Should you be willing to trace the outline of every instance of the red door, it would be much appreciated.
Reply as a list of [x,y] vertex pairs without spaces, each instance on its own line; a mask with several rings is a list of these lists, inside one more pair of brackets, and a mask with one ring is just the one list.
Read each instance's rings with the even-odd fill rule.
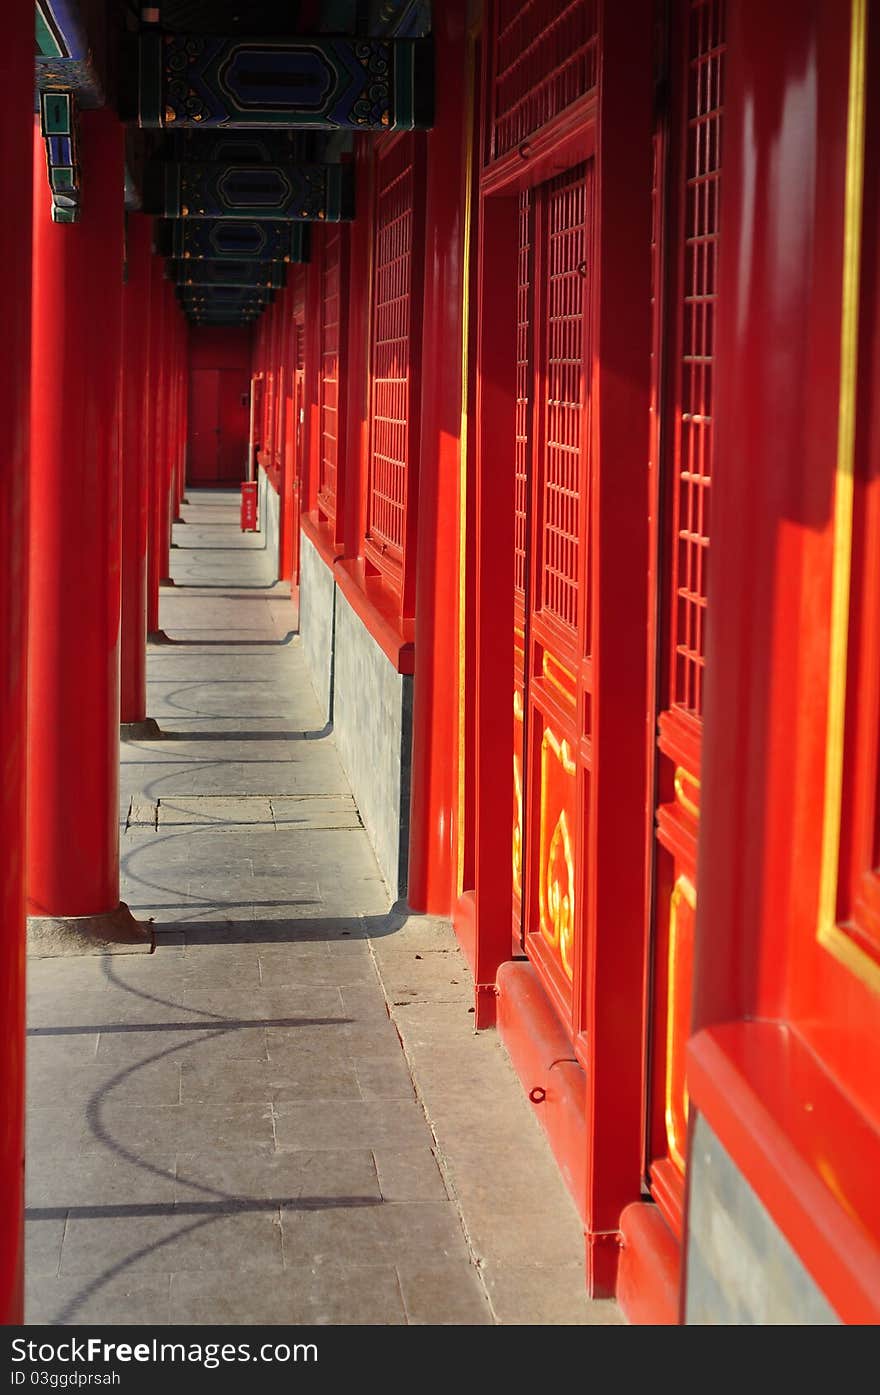
[[220,424],[219,413],[221,372],[214,369],[195,369],[190,375],[190,427],[189,482],[196,486],[216,483],[219,477],[218,458],[220,435]]
[[190,481],[194,486],[238,483],[246,477],[249,427],[249,403],[246,380],[236,370],[196,369],[191,373],[190,390]]
[[219,375],[219,398],[218,479],[225,483],[238,483],[246,478],[249,428],[249,403],[246,380],[236,371],[222,371]]
[[589,412],[593,163],[589,160],[522,195],[520,206],[517,465],[517,547],[515,745],[514,889],[524,946],[572,1037],[581,1030],[582,997],[576,989],[584,976],[583,908],[579,903],[587,873],[592,673],[590,609],[590,481]]

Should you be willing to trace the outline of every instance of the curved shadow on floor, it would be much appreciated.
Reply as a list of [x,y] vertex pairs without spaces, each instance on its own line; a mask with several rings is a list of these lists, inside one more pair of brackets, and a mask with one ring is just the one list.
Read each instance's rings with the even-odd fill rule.
[[[138,1262],[191,1233],[211,1225],[222,1217],[244,1213],[278,1212],[279,1227],[283,1225],[283,1211],[385,1205],[382,1195],[333,1197],[286,1195],[266,1197],[244,1196],[179,1174],[175,1167],[173,1202],[47,1207],[27,1207],[25,1215],[27,1220],[136,1218],[145,1216],[196,1217],[192,1224],[174,1228],[173,1232],[137,1249],[89,1281],[54,1318],[55,1325],[70,1322],[85,1301]],[[227,1033],[253,1026],[303,1027],[308,1026],[345,1027],[350,1018],[229,1019],[219,1014],[139,989],[120,980],[108,955],[102,965],[105,977],[113,987],[148,1002],[195,1015],[196,1021],[167,1023],[99,1024],[53,1029],[31,1029],[28,1035],[168,1031],[188,1030]],[[190,1049],[194,1045],[218,1038],[208,1033],[157,1051],[115,1073],[89,1100],[85,1111],[90,1134],[110,1153],[148,1175],[170,1180],[167,1172],[131,1150],[111,1132],[102,1113],[110,1095],[146,1067]],[[177,1198],[178,1185],[207,1199]],[[264,1101],[270,1110],[275,1108],[273,1100]]]

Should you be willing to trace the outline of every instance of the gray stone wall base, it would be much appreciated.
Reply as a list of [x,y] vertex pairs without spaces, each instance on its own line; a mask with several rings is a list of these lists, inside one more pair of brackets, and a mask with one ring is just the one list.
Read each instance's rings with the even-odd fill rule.
[[689,1195],[685,1322],[694,1325],[834,1325],[840,1321],[802,1262],[704,1118],[699,1114],[695,1120],[688,1174]]
[[260,467],[259,474],[258,499],[258,530],[264,537],[272,575],[275,580],[279,579],[280,565],[280,498],[277,492],[270,484],[265,471]]
[[412,730],[412,677],[398,673],[337,586],[335,604],[335,631],[332,708],[334,732],[340,756],[382,873],[395,900],[404,898],[407,887]]
[[319,703],[324,723],[330,722],[333,717],[333,674],[336,586],[332,571],[322,558],[318,550],[305,534],[301,534],[301,558],[299,604],[299,620],[300,640],[312,683]]
[[137,921],[126,904],[121,902],[114,911],[97,915],[74,917],[27,917],[27,951],[29,956],[37,958],[78,956],[96,954],[152,953],[155,948],[155,934],[151,925]]

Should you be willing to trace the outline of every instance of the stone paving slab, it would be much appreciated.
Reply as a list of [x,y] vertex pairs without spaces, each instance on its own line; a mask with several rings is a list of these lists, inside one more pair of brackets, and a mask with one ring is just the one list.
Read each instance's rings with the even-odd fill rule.
[[155,955],[36,961],[29,965],[27,1319],[30,1323],[447,1324],[619,1321],[615,1305],[590,1305],[583,1296],[583,1244],[579,1222],[495,1034],[473,1035],[469,975],[448,926],[392,906],[307,675],[289,595],[269,578],[264,539],[238,532],[236,491],[193,494],[172,558],[176,586],[163,588],[161,620],[169,641],[149,644],[149,710],[163,737],[123,742],[120,805],[122,894],[138,917],[152,922],[159,943]]

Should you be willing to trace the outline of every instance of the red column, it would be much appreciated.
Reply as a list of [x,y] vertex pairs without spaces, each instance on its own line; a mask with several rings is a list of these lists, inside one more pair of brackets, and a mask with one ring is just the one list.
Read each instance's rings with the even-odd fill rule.
[[[0,1151],[0,1325],[22,1323],[25,1008],[24,869],[26,681],[27,483],[28,478],[31,245],[17,218],[0,225],[0,259],[6,275],[3,298],[5,365],[0,378],[0,450],[5,469],[0,504],[0,729],[4,735],[0,749],[0,1005],[0,1097],[3,1101]],[[4,12],[4,52],[9,64],[0,89],[0,163],[25,210],[29,206],[32,174],[32,89],[33,7],[27,0],[13,0]],[[39,172],[45,181],[45,160]]]
[[159,589],[162,576],[159,541],[160,531],[160,501],[163,451],[162,414],[166,377],[163,359],[166,343],[166,327],[163,270],[161,258],[153,256],[151,270],[151,365],[152,407],[150,413],[150,450],[148,462],[149,484],[148,580],[147,599],[147,634],[154,635],[159,633]]
[[423,362],[431,368],[423,374],[415,604],[416,661],[414,683],[412,777],[408,901],[414,910],[446,915],[452,910],[457,890],[458,702],[459,490],[461,460],[464,220],[462,211],[465,197],[462,155],[466,123],[465,4],[458,0],[438,8],[434,29],[437,105],[435,126],[428,138],[428,155],[423,318]]
[[509,289],[516,284],[518,251],[515,221],[500,198],[482,199],[479,223],[478,279],[480,287],[475,425],[477,436],[475,519],[475,680],[472,697],[476,707],[474,855],[476,936],[474,945],[475,1025],[478,1030],[496,1023],[496,980],[499,966],[510,957],[513,916],[511,861],[511,722],[507,720],[514,684],[514,494],[507,473],[498,469],[495,442],[515,439],[516,363],[509,346],[516,338],[516,302]]
[[149,405],[152,394],[150,336],[151,221],[143,214],[132,214],[127,221],[127,277],[123,297],[123,342],[124,348],[122,438],[122,607],[120,691],[122,723],[142,722],[146,718],[147,555],[149,512]]
[[28,896],[31,913],[44,916],[86,916],[114,911],[119,902],[118,799],[120,560],[118,385],[120,368],[123,250],[123,129],[114,113],[106,108],[81,115],[82,214],[77,225],[53,224],[46,180],[41,178],[35,199],[32,376],[30,569]]
[[172,470],[172,411],[174,384],[174,322],[175,308],[173,291],[169,282],[163,282],[162,287],[164,307],[163,312],[166,331],[163,347],[163,375],[165,386],[162,400],[160,433],[161,451],[158,462],[160,486],[158,504],[158,557],[161,583],[170,580],[170,546]]
[[178,425],[177,429],[178,477],[179,492],[177,512],[180,516],[180,507],[185,499],[186,485],[186,457],[188,398],[188,334],[186,325],[179,313],[177,317],[178,331]]
[[174,441],[176,480],[175,518],[180,519],[180,510],[185,492],[185,409],[186,401],[184,392],[186,343],[184,322],[179,312],[175,307],[176,352],[175,430]]
[[174,406],[172,432],[172,448],[174,459],[174,482],[172,494],[172,516],[174,520],[180,519],[180,502],[183,497],[183,462],[180,451],[180,421],[181,413],[180,390],[181,361],[180,344],[180,315],[174,310]]

